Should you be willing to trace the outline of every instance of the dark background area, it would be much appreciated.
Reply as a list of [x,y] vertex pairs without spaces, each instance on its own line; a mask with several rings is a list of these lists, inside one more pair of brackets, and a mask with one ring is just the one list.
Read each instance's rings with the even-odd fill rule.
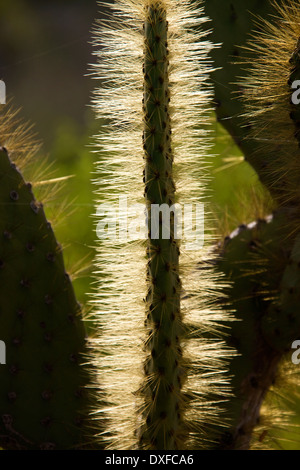
[[80,1],[45,1],[41,2],[30,0],[14,0],[10,2],[1,2],[0,9],[0,77],[5,81],[8,96],[14,96],[15,102],[23,108],[23,116],[34,123],[46,146],[51,149],[53,140],[58,126],[65,121],[71,120],[79,133],[83,133],[91,114],[87,108],[92,87],[91,79],[85,75],[89,72],[88,64],[92,62],[92,28],[95,18],[100,17],[99,8],[94,0]]

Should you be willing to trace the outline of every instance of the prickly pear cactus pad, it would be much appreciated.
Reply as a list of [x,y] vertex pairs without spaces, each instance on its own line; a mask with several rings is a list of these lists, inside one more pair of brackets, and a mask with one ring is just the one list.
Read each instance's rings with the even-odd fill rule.
[[[206,240],[193,238],[188,220],[181,237],[176,235],[171,223],[169,236],[163,236],[164,222],[159,218],[156,232],[150,224],[155,206],[165,205],[169,211],[177,203],[183,211],[185,202],[194,207],[201,203],[207,174],[202,164],[208,143],[207,133],[199,123],[207,124],[210,111],[211,92],[207,82],[210,66],[207,56],[212,46],[202,31],[202,24],[206,21],[201,7],[195,8],[190,1],[158,0],[131,1],[119,0],[112,5],[112,18],[95,30],[99,61],[95,68],[95,76],[102,79],[102,85],[96,89],[94,103],[97,115],[108,123],[97,138],[101,150],[98,168],[97,194],[99,198],[97,230],[101,234],[97,259],[101,276],[97,305],[107,353],[100,359],[101,382],[105,387],[110,406],[103,413],[109,421],[107,448],[170,449],[197,448],[203,444],[209,425],[219,418],[217,400],[225,399],[228,389],[223,373],[230,350],[225,348],[222,336],[216,333],[220,319],[230,317],[216,302],[222,282],[212,268],[199,273],[195,261],[206,256]],[[128,240],[128,232],[124,232],[124,220],[130,221],[138,202],[143,209],[139,228],[144,234],[143,241],[137,236]],[[113,238],[103,231],[103,216],[107,209],[106,226],[115,229],[116,219],[121,229]],[[127,201],[127,214],[119,210],[118,220],[109,208],[123,208]],[[209,403],[204,399],[210,391],[214,397]],[[145,227],[145,208],[148,222]],[[210,374],[211,380],[206,380],[206,374]]]
[[89,383],[89,373],[81,367],[86,351],[86,341],[81,309],[76,300],[70,278],[65,271],[61,247],[56,241],[51,225],[46,218],[42,205],[35,200],[30,183],[25,182],[17,167],[10,159],[6,150],[1,147],[0,153],[0,338],[6,345],[6,363],[0,365],[0,445],[6,449],[67,449],[84,447],[87,439],[86,431],[88,404],[88,392],[84,389]]

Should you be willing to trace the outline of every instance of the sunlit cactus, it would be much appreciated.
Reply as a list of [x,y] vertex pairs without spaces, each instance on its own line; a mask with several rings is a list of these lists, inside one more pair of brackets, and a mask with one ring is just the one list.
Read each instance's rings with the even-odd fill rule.
[[[300,383],[290,358],[300,336],[299,298],[300,278],[299,206],[300,7],[295,0],[275,1],[205,0],[119,0],[101,5],[108,16],[94,24],[95,63],[91,71],[97,82],[92,103],[100,128],[95,137],[97,162],[94,174],[96,256],[94,265],[95,293],[91,294],[91,314],[86,316],[77,301],[70,276],[66,273],[62,250],[42,206],[34,197],[35,185],[27,182],[30,167],[37,176],[40,167],[34,156],[40,146],[10,107],[0,117],[0,311],[0,447],[7,449],[44,449],[159,450],[238,450],[273,448],[272,425],[288,429],[290,415],[277,408],[274,396],[286,397],[284,387]],[[247,200],[252,220],[241,220],[238,227],[224,238],[224,227],[217,231],[207,188],[214,104],[216,114],[255,171],[264,194],[257,216]],[[42,196],[51,197],[46,179]]]
[[[113,22],[96,29],[97,44],[105,47],[99,51],[99,63],[95,70],[96,76],[102,78],[104,84],[96,90],[94,103],[98,116],[109,120],[98,138],[102,153],[98,169],[99,201],[119,208],[119,196],[126,197],[129,204],[146,201],[148,226],[146,232],[146,241],[137,240],[129,242],[108,239],[100,242],[98,260],[101,276],[97,306],[103,331],[103,341],[108,345],[107,354],[100,359],[101,383],[105,383],[110,407],[104,411],[111,423],[108,447],[152,449],[181,449],[202,444],[209,433],[209,426],[218,416],[216,400],[219,391],[225,398],[226,382],[222,377],[226,356],[230,353],[223,349],[222,342],[214,331],[218,320],[227,318],[228,314],[217,306],[217,279],[212,267],[201,272],[197,270],[197,262],[205,257],[202,238],[196,239],[192,251],[188,245],[191,226],[183,227],[183,240],[176,236],[173,223],[177,215],[171,212],[170,236],[164,237],[164,217],[158,218],[155,231],[153,223],[156,207],[164,205],[171,210],[177,202],[184,211],[184,203],[198,205],[203,201],[206,173],[203,162],[208,139],[206,132],[197,128],[200,122],[207,124],[210,107],[211,93],[207,82],[210,66],[207,55],[212,47],[201,30],[205,19],[200,8],[196,8],[188,1],[179,2],[154,0],[141,2],[118,1],[113,6]],[[212,371],[210,384],[205,380],[206,370]],[[146,334],[145,354],[142,350],[142,339]],[[204,402],[210,390],[211,404]],[[101,216],[101,205],[97,213]]]

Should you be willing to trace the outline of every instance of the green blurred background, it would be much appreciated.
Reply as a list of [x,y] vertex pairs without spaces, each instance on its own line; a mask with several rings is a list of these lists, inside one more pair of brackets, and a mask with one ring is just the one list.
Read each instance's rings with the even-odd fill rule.
[[[15,106],[22,108],[21,115],[24,120],[32,122],[39,138],[43,143],[41,155],[52,163],[56,177],[72,175],[65,183],[60,200],[46,205],[45,210],[50,219],[58,211],[62,201],[67,200],[71,202],[56,228],[57,239],[65,246],[65,260],[67,269],[81,271],[81,276],[73,282],[78,298],[83,304],[88,305],[93,289],[92,263],[96,241],[93,218],[95,204],[92,183],[94,163],[97,158],[92,136],[100,129],[101,123],[95,120],[93,112],[89,105],[94,87],[99,84],[89,76],[90,64],[94,62],[92,41],[94,20],[102,16],[96,0],[62,1],[13,0],[0,3],[0,79],[5,80],[8,97],[13,97]],[[253,198],[253,194],[261,194],[261,189],[253,170],[242,160],[242,154],[212,115],[213,126],[211,154],[206,158],[211,165],[210,196],[210,208],[220,221],[222,234],[234,229],[237,224],[250,222],[253,216],[261,211],[259,197]]]

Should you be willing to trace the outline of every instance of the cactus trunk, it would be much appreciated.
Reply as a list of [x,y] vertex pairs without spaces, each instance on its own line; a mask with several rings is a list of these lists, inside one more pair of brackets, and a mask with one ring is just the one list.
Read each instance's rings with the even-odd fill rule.
[[[102,48],[96,74],[106,80],[96,92],[95,105],[98,116],[107,119],[107,125],[98,137],[102,150],[106,152],[99,165],[99,189],[100,201],[116,203],[121,194],[131,202],[141,201],[144,192],[144,208],[147,214],[146,241],[115,240],[101,240],[98,259],[104,281],[99,284],[98,308],[108,352],[101,360],[101,383],[105,383],[110,406],[103,413],[111,424],[107,447],[165,450],[184,449],[203,444],[203,437],[208,438],[210,425],[218,418],[218,401],[227,397],[228,384],[223,375],[229,351],[225,346],[217,322],[230,316],[217,303],[221,282],[212,267],[199,274],[196,263],[206,256],[207,245],[200,227],[199,206],[203,201],[206,173],[202,165],[207,148],[206,124],[210,113],[211,92],[206,82],[210,70],[207,55],[212,46],[200,28],[205,21],[202,8],[193,8],[191,1],[157,0],[131,1],[119,0],[116,4],[116,16],[100,32]],[[194,211],[192,223],[188,217],[191,206]],[[182,215],[183,227],[179,225],[178,208]],[[143,363],[143,377],[137,374]],[[208,388],[207,373],[211,378]],[[196,218],[196,230],[192,230]]]
[[147,380],[144,390],[146,404],[144,413],[147,424],[140,437],[141,448],[166,449],[181,448],[182,421],[181,413],[183,404],[181,388],[185,374],[182,364],[180,341],[182,333],[182,324],[180,306],[179,251],[178,244],[174,236],[174,213],[167,225],[162,211],[159,215],[157,210],[162,204],[169,210],[175,204],[172,168],[173,157],[172,153],[169,106],[170,99],[168,71],[168,54],[166,9],[160,2],[152,1],[145,8],[145,18],[144,76],[145,80],[144,91],[144,133],[143,137],[145,154],[145,189],[148,217],[148,241],[147,250],[148,264],[147,325],[149,329],[149,338],[146,345],[150,355],[145,364],[145,372]]

